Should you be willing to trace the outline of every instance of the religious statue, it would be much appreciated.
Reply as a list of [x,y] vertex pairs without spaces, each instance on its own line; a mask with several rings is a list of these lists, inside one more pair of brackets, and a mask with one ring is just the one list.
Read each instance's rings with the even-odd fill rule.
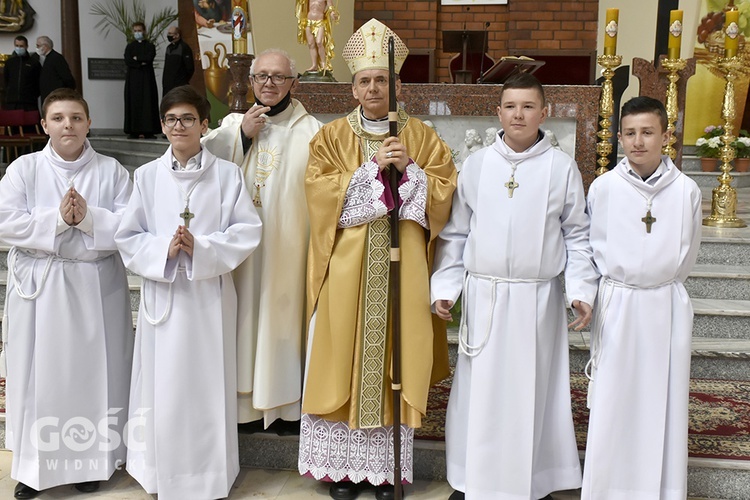
[[544,129],[544,135],[548,137],[553,148],[559,149],[562,150],[558,140],[557,141],[556,135],[552,131],[548,129]]
[[312,65],[304,74],[302,79],[322,81],[335,81],[332,77],[332,60],[334,56],[334,42],[332,34],[332,25],[340,20],[339,12],[333,4],[333,0],[296,0],[296,15],[298,22],[298,43],[307,44],[311,57]]
[[30,6],[26,0],[0,0],[0,32],[20,32],[28,30],[33,26],[35,10]]
[[498,128],[494,127],[490,127],[485,130],[485,134],[484,145],[485,147],[492,146],[495,142],[496,137],[498,132]]

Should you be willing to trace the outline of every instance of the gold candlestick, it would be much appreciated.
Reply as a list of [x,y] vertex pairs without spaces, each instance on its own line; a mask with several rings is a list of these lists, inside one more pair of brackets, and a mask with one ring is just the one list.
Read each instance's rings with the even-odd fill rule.
[[744,64],[741,58],[737,56],[719,58],[718,67],[722,72],[726,81],[722,110],[722,116],[724,120],[723,131],[721,138],[723,145],[720,151],[721,166],[722,174],[718,176],[719,185],[712,190],[712,200],[711,215],[703,220],[703,225],[724,228],[740,228],[746,226],[745,221],[736,217],[737,192],[731,185],[732,177],[729,173],[732,169],[731,161],[735,158],[735,150],[732,144],[735,139],[733,132],[733,121],[735,117],[735,100],[734,81],[737,77]]
[[601,130],[597,131],[597,135],[601,140],[597,144],[597,154],[599,157],[596,163],[600,166],[596,170],[596,176],[604,174],[608,171],[609,157],[613,147],[610,141],[612,134],[610,130],[611,123],[610,118],[614,112],[614,105],[613,86],[612,79],[614,75],[614,69],[618,67],[622,61],[622,56],[618,55],[608,55],[599,55],[597,59],[598,64],[604,68],[602,72],[604,79],[602,86],[599,108],[599,115],[601,116],[600,125]]
[[673,160],[677,157],[677,152],[673,146],[677,140],[675,134],[678,115],[678,97],[677,82],[680,77],[678,73],[686,67],[687,61],[683,59],[664,59],[661,63],[664,68],[668,70],[667,77],[669,81],[666,94],[666,108],[668,121],[668,125],[667,129],[670,133],[667,144],[662,148],[662,154],[667,155]]

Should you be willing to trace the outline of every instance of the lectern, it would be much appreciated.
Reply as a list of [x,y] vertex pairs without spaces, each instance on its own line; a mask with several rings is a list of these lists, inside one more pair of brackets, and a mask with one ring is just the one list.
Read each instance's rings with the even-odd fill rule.
[[507,56],[502,58],[483,74],[477,83],[504,83],[508,78],[516,73],[525,72],[532,74],[546,63],[543,61],[535,60],[524,56],[518,57]]
[[472,78],[472,70],[467,68],[467,64],[470,54],[481,54],[480,62],[487,50],[487,33],[483,31],[451,30],[443,30],[443,52],[452,53],[460,53],[461,61],[461,69],[453,71],[454,79],[454,83],[464,83],[469,84],[473,83]]

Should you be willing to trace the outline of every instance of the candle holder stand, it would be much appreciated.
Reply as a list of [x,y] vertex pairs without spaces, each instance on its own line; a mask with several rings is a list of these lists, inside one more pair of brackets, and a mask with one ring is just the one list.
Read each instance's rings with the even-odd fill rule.
[[602,72],[603,80],[599,106],[599,114],[601,118],[599,124],[601,129],[597,132],[597,136],[601,139],[597,144],[597,152],[598,158],[597,163],[600,167],[596,169],[596,175],[600,176],[608,171],[609,157],[613,149],[613,145],[610,141],[613,135],[610,129],[611,125],[610,117],[614,114],[614,105],[613,86],[612,79],[615,73],[614,69],[621,65],[622,60],[622,56],[605,54],[597,56],[597,63],[604,68]]
[[679,72],[685,68],[687,64],[687,60],[679,59],[664,59],[661,61],[662,67],[668,71],[667,78],[669,82],[666,93],[666,106],[668,126],[667,129],[669,133],[668,143],[662,148],[662,154],[669,156],[672,160],[676,160],[677,152],[673,145],[677,142],[676,131],[676,122],[678,118],[678,97],[677,82],[680,77]]
[[743,67],[743,60],[737,56],[719,58],[717,65],[724,75],[725,81],[725,90],[722,108],[722,117],[724,121],[722,140],[723,145],[720,151],[721,168],[722,174],[717,177],[719,185],[713,189],[712,194],[711,215],[703,219],[703,225],[722,228],[743,228],[747,224],[736,216],[737,194],[735,189],[731,186],[732,178],[730,174],[732,167],[731,163],[735,156],[735,149],[732,145],[735,139],[733,132],[733,121],[736,116],[734,83]]

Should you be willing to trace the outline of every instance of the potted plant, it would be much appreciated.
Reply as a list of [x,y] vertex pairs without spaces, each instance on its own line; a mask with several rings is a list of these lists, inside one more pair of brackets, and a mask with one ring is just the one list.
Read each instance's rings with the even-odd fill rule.
[[739,137],[735,140],[734,144],[736,151],[736,157],[734,161],[734,168],[736,172],[748,172],[750,169],[750,134],[744,129],[739,131]]
[[[105,37],[109,35],[110,30],[114,29],[124,34],[128,42],[133,40],[132,26],[134,22],[146,22],[146,8],[141,0],[106,0],[92,4],[89,13],[101,18],[95,25]],[[161,34],[174,22],[178,19],[178,12],[172,7],[166,7],[153,14],[150,21],[146,26],[147,30],[145,38],[152,42],[158,51],[162,40]]]
[[720,136],[723,134],[723,127],[710,125],[704,129],[704,133],[696,142],[696,155],[701,158],[701,169],[706,172],[710,172],[716,170],[717,162],[722,144]]

